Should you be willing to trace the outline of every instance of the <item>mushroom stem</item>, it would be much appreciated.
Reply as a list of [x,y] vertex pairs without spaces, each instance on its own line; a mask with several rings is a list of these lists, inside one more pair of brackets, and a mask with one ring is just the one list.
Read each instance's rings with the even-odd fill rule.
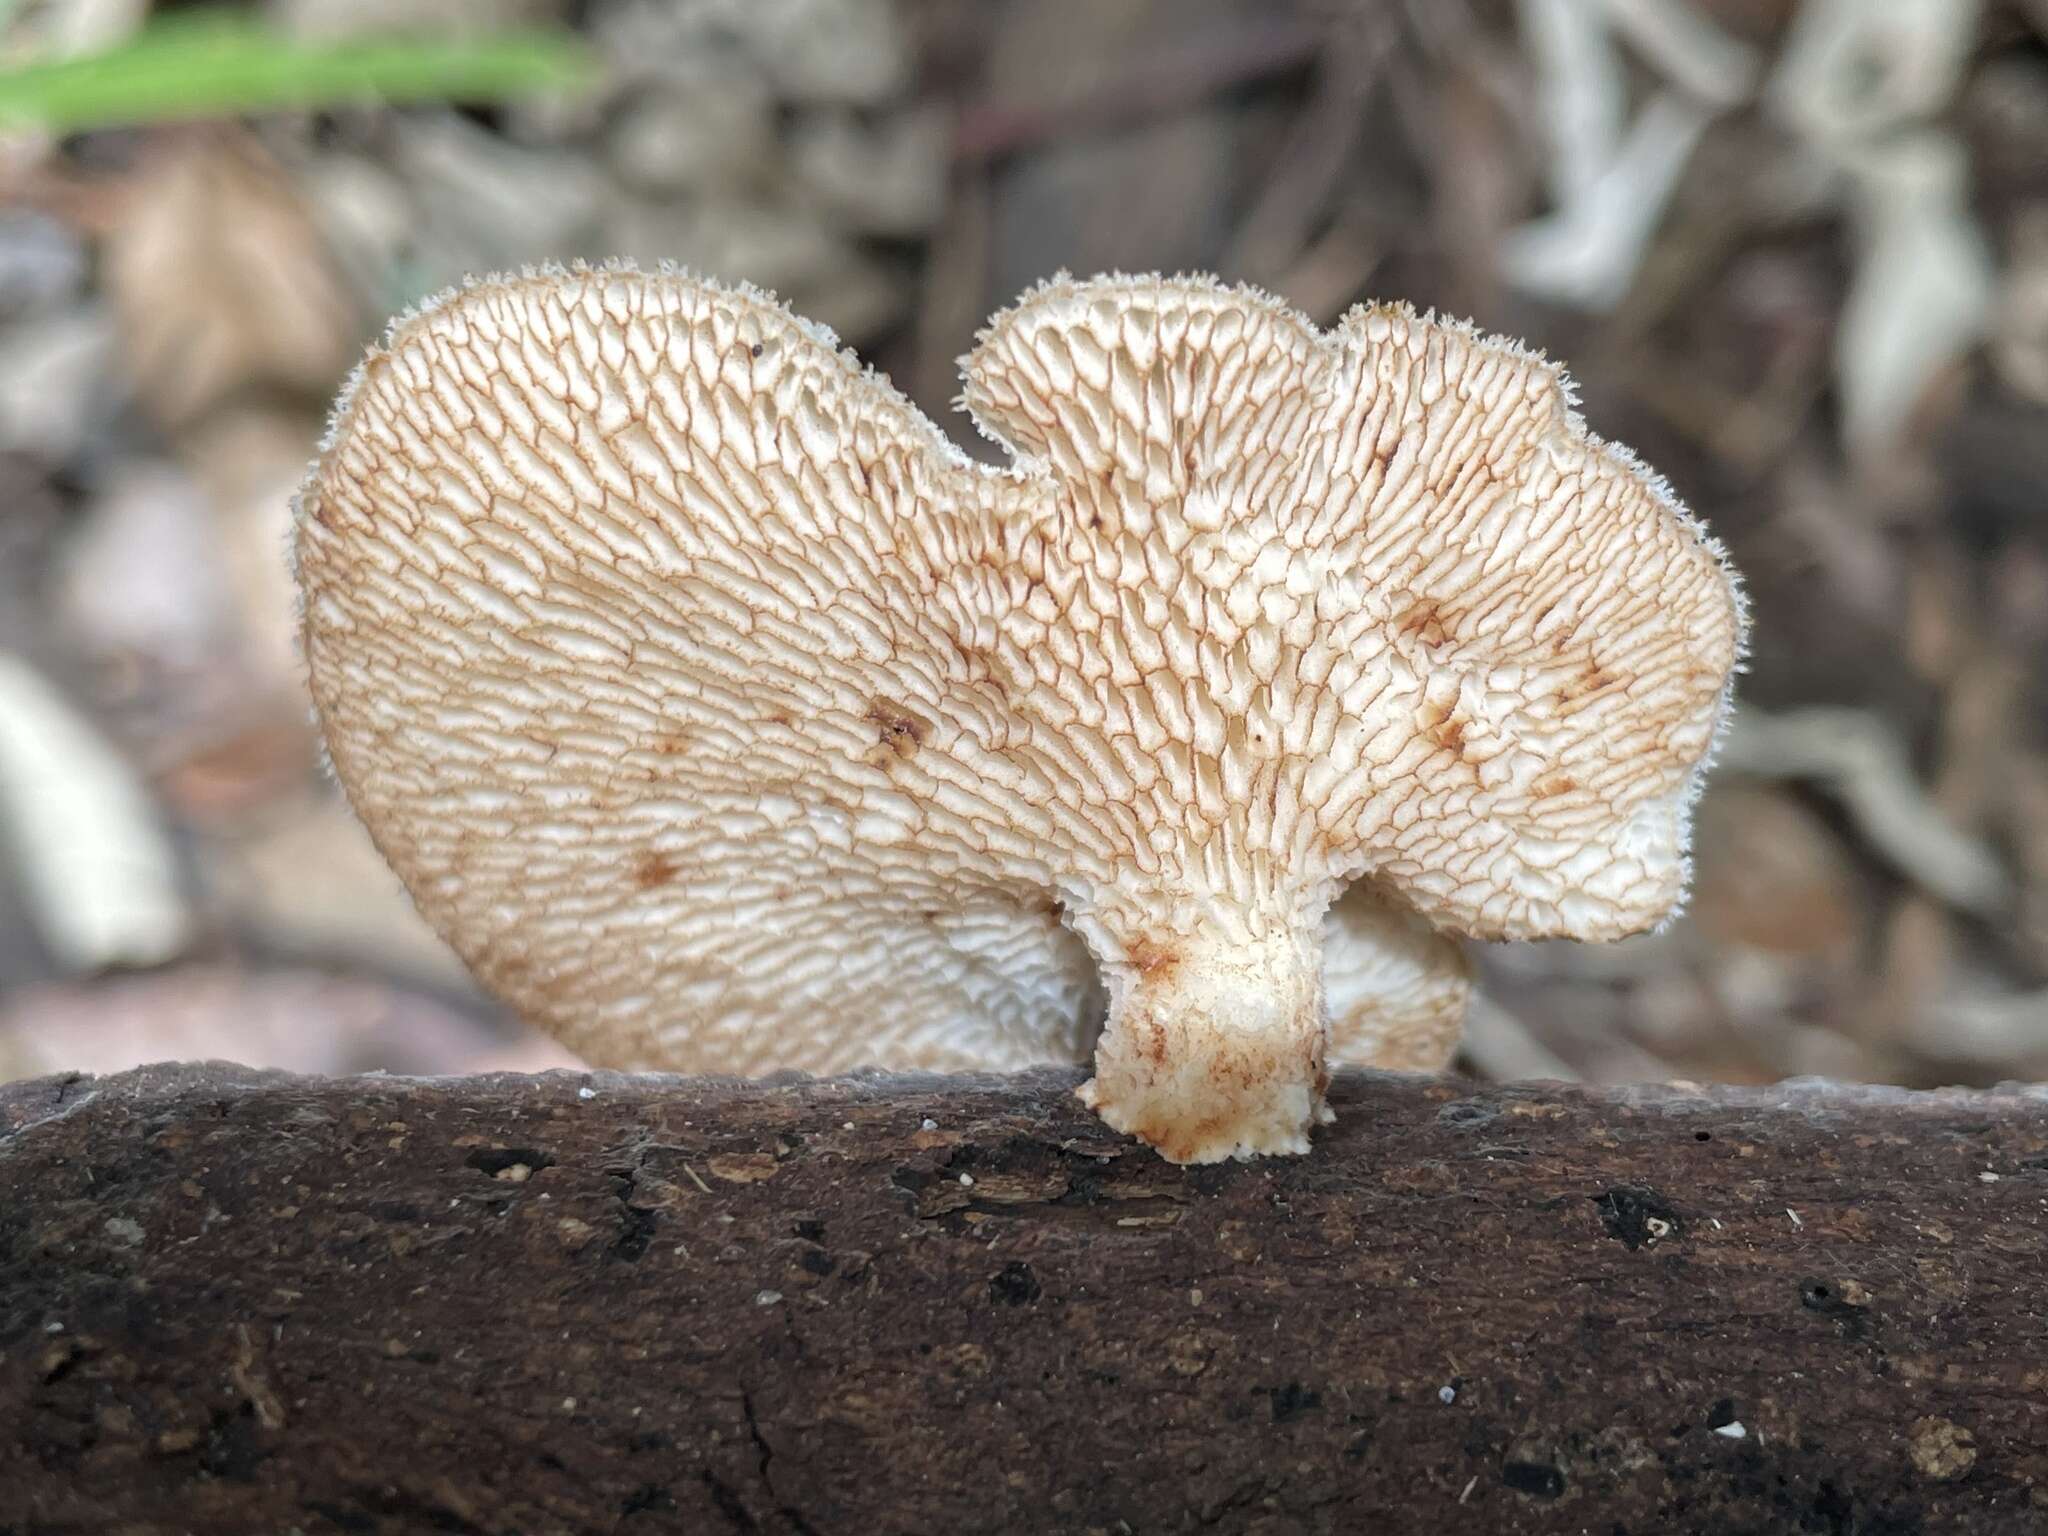
[[1304,921],[1246,934],[1214,931],[1135,941],[1106,965],[1111,997],[1109,1016],[1097,1047],[1095,1076],[1079,1093],[1112,1127],[1137,1136],[1175,1163],[1207,1163],[1262,1154],[1300,1154],[1308,1151],[1310,1127],[1329,1116],[1324,1104],[1328,1031],[1323,1005],[1320,922]]

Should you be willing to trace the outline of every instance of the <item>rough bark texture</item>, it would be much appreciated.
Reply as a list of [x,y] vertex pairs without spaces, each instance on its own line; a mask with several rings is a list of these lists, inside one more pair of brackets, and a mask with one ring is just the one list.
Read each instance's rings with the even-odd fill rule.
[[1071,1101],[1072,1074],[993,1080],[875,1078],[759,1085],[582,1074],[454,1080],[305,1080],[208,1065],[0,1089],[0,1531],[325,1533],[1184,1531],[1820,1532],[1831,1536],[2048,1529],[2048,1334],[2041,1272],[2048,1243],[2048,1097],[1818,1090],[1597,1093],[1349,1075],[1334,1089],[1339,1118],[1309,1158],[1180,1170],[1108,1132]]

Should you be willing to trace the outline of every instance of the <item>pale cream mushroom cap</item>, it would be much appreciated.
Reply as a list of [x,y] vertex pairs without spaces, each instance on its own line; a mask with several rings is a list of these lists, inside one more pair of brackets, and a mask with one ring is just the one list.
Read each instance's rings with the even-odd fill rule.
[[994,320],[966,362],[968,409],[1015,457],[1006,470],[975,465],[886,383],[766,297],[677,274],[608,269],[486,281],[405,318],[354,380],[300,500],[297,549],[311,681],[340,781],[426,915],[494,992],[599,1065],[731,1072],[887,1065],[984,1070],[1082,1058],[1108,1005],[1085,1098],[1177,1162],[1303,1150],[1322,1110],[1327,1057],[1433,1069],[1454,1049],[1468,975],[1452,937],[1612,939],[1659,922],[1682,895],[1687,808],[1724,713],[1743,628],[1737,587],[1717,551],[1657,480],[1581,430],[1554,367],[1516,348],[1397,308],[1357,309],[1327,335],[1265,295],[1196,278],[1053,282]]

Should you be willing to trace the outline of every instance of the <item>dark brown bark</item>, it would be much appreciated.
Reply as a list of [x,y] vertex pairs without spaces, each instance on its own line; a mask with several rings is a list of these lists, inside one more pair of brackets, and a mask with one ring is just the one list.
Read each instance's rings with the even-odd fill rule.
[[1070,1073],[983,1080],[879,1078],[765,1085],[569,1074],[460,1080],[304,1080],[207,1065],[0,1089],[0,1532],[708,1532],[1223,1531],[1814,1532],[1832,1536],[2048,1529],[2047,1096],[1818,1090],[1589,1092],[1347,1075],[1334,1090],[1340,1118],[1307,1158],[1180,1170],[1108,1132],[1070,1099]]

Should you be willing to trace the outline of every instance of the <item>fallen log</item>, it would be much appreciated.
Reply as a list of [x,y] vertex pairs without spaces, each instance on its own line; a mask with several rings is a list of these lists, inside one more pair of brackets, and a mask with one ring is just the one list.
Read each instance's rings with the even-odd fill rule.
[[569,1532],[1358,1531],[1935,1533],[2048,1529],[2048,1093],[1821,1088],[1600,1091],[1347,1074],[1333,1088],[1338,1118],[1305,1158],[1181,1170],[1108,1131],[1070,1098],[1075,1074],[739,1083],[575,1073],[441,1080],[296,1078],[210,1064],[9,1085],[0,1104],[0,1532]]

